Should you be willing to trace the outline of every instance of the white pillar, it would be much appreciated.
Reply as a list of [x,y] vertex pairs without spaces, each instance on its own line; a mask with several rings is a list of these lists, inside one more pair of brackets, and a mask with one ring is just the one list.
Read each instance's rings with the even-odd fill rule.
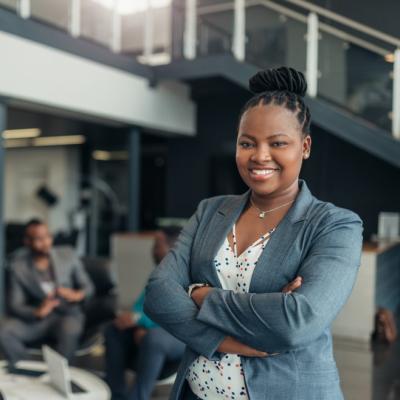
[[318,17],[316,13],[312,12],[308,15],[307,45],[306,70],[306,74],[308,86],[308,95],[311,97],[316,97],[318,89],[318,23]]
[[112,14],[112,28],[111,43],[111,47],[112,51],[117,53],[121,51],[121,16],[119,12],[119,0],[115,0],[114,2]]
[[18,12],[19,16],[25,19],[29,18],[31,15],[31,4],[30,0],[19,0],[18,5]]
[[186,0],[185,5],[185,18],[184,41],[184,46],[183,53],[185,58],[190,59],[194,59],[196,56],[196,50],[197,28],[197,0]]
[[400,49],[396,49],[394,53],[394,59],[393,82],[393,99],[392,120],[392,133],[395,138],[400,139]]
[[234,5],[234,19],[233,34],[232,51],[236,59],[240,61],[245,61],[245,0],[235,0]]
[[151,57],[153,53],[154,45],[154,26],[153,11],[152,7],[151,0],[147,0],[146,10],[145,15],[144,34],[143,53],[146,62],[149,62]]
[[70,0],[70,11],[69,30],[70,34],[74,37],[78,37],[80,36],[81,28],[81,0]]

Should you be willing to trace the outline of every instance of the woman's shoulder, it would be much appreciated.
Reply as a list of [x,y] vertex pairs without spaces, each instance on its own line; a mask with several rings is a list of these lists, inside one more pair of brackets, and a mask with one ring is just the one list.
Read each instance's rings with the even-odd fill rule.
[[230,207],[237,204],[244,200],[244,197],[247,197],[247,192],[240,195],[220,195],[207,198],[202,200],[198,205],[198,209],[203,211],[205,210],[209,211],[214,210],[221,208],[223,209],[227,207]]
[[363,223],[359,215],[353,211],[342,207],[337,206],[333,203],[320,200],[314,197],[308,212],[308,221],[314,224],[323,225],[335,223]]

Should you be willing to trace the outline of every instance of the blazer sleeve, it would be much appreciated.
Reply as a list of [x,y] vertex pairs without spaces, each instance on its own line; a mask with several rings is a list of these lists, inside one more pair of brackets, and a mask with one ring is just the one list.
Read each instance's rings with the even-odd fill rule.
[[241,294],[215,288],[206,298],[197,317],[198,320],[218,329],[255,348],[269,352],[282,352],[303,347],[319,337],[331,324],[350,294],[359,268],[362,245],[362,223],[357,215],[341,208],[340,211],[328,216],[326,222],[316,235],[307,254],[298,271],[298,275],[303,277],[302,287],[290,294],[278,293],[247,293]]
[[150,276],[146,289],[146,293],[144,305],[144,311],[150,318],[186,344],[191,349],[209,359],[219,359],[217,349],[226,335],[219,329],[197,319],[198,309],[187,293],[187,288],[191,284],[190,271],[190,259],[192,244],[207,202],[203,200],[200,204],[196,212],[191,218],[180,235],[176,244]]

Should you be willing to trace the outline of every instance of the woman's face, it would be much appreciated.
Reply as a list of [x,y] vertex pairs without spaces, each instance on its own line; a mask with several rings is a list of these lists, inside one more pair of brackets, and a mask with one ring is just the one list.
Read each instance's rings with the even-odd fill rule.
[[272,105],[259,105],[248,110],[243,114],[240,122],[237,142],[236,161],[239,173],[246,184],[254,193],[261,196],[270,195],[274,197],[287,192],[292,187],[297,189],[297,183],[303,158],[308,158],[311,146],[311,137],[302,135],[301,128],[295,113],[282,106]]

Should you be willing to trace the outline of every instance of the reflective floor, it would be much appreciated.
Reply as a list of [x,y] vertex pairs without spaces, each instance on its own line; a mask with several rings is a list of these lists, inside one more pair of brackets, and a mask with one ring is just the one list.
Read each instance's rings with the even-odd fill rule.
[[335,341],[335,355],[341,377],[342,387],[346,400],[400,400],[400,340],[390,346],[386,345],[374,346],[351,343],[340,341]]
[[[371,347],[371,345],[335,340],[335,356],[341,377],[342,387],[346,400],[400,400],[400,340],[390,346],[384,345]],[[90,355],[79,357],[75,360],[74,365],[88,370],[103,378],[104,374],[104,350],[102,346],[95,347]],[[156,388],[151,400],[167,400],[170,389],[170,386],[161,386]],[[133,374],[131,377],[133,382]]]
[[[390,346],[374,346],[373,348],[368,344],[341,341],[335,340],[335,354],[341,377],[343,391],[346,400],[400,400],[400,340]],[[102,348],[99,348],[95,354],[77,360],[77,365],[94,371],[101,376],[103,368]],[[154,393],[152,400],[168,400],[169,387],[162,386],[157,388]]]

